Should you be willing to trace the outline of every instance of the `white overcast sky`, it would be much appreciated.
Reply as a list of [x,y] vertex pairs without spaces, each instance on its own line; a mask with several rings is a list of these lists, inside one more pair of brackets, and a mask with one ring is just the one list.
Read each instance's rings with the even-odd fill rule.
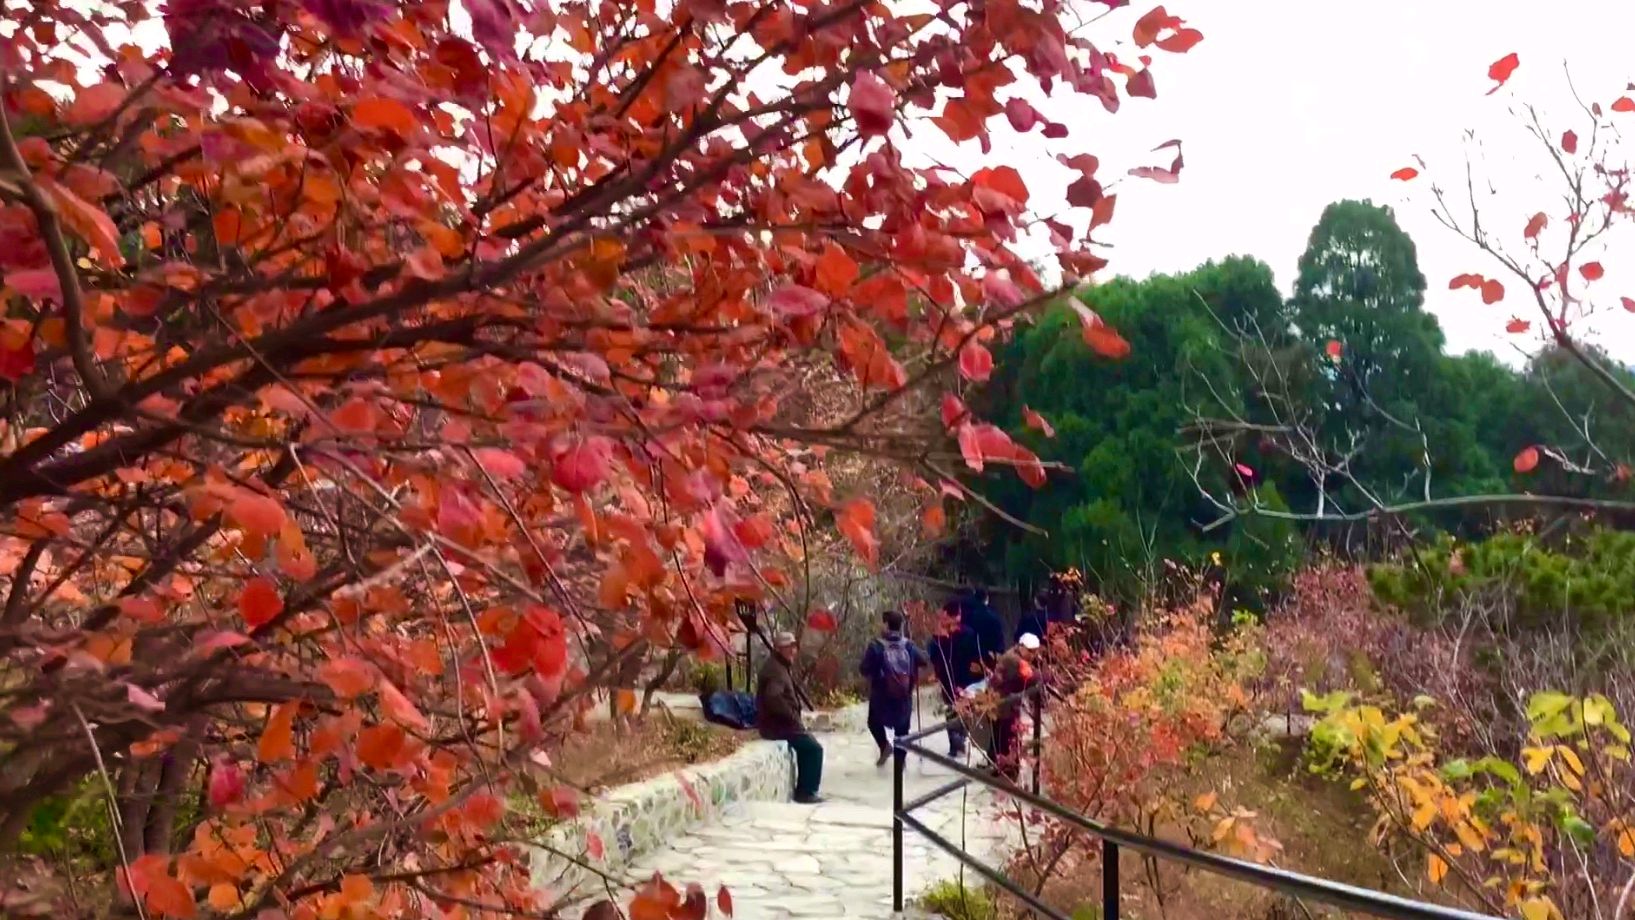
[[[1428,283],[1427,306],[1439,316],[1453,350],[1487,349],[1517,361],[1516,345],[1536,346],[1536,339],[1507,335],[1502,327],[1515,312],[1504,305],[1484,307],[1473,291],[1449,292],[1446,281],[1460,272],[1489,270],[1485,257],[1435,222],[1429,212],[1429,184],[1390,181],[1389,173],[1422,154],[1433,177],[1462,180],[1465,128],[1477,130],[1496,183],[1518,197],[1493,206],[1514,241],[1531,213],[1550,209],[1557,187],[1539,179],[1542,153],[1506,110],[1523,100],[1584,131],[1561,68],[1565,60],[1582,95],[1610,103],[1635,76],[1635,0],[1169,0],[1167,8],[1204,33],[1206,40],[1186,55],[1156,55],[1157,100],[1129,100],[1118,114],[1039,106],[1076,129],[1067,142],[1014,137],[996,144],[998,158],[1023,170],[1039,209],[1064,187],[1068,171],[1048,161],[1052,153],[1086,149],[1101,156],[1103,182],[1139,162],[1168,163],[1167,151],[1148,156],[1143,151],[1174,136],[1184,140],[1186,165],[1176,186],[1122,179],[1117,217],[1104,236],[1113,246],[1111,272],[1139,277],[1154,272],[1183,271],[1211,258],[1246,253],[1268,262],[1285,292],[1292,286],[1297,260],[1325,204],[1340,198],[1368,198],[1391,207],[1415,241]],[[1624,360],[1635,361],[1635,316],[1619,308],[1617,294],[1635,296],[1635,265],[1623,270],[1609,254],[1606,280],[1595,287],[1608,304],[1584,325]],[[1127,35],[1130,22],[1154,4],[1139,1],[1089,32],[1096,41]],[[1487,97],[1489,64],[1513,51],[1522,61],[1507,90]],[[957,165],[975,162],[973,153],[948,156]],[[1626,239],[1623,253],[1635,252],[1635,239]]]

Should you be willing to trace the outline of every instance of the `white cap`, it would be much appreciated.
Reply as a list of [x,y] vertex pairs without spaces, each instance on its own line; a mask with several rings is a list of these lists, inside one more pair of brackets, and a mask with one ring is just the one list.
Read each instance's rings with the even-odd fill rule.
[[1031,633],[1025,633],[1018,638],[1018,644],[1022,647],[1029,650],[1035,650],[1039,649],[1041,644],[1039,638],[1035,635]]

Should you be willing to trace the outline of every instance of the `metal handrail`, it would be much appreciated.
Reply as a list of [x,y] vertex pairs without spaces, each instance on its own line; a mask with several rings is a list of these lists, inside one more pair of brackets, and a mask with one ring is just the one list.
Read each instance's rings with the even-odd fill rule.
[[[1263,888],[1390,920],[1501,920],[1488,915],[1418,901],[1199,850],[1119,829],[1074,812],[1039,794],[1039,762],[1032,772],[1032,792],[1003,778],[982,773],[957,760],[924,748],[919,742],[960,722],[958,717],[899,738],[894,741],[893,800],[893,906],[900,913],[904,906],[904,826],[908,827],[1051,920],[1071,920],[1068,916],[1053,909],[1000,872],[931,830],[910,813],[973,782],[997,790],[1098,838],[1102,842],[1103,920],[1119,919],[1119,847],[1125,847],[1152,857],[1179,862]],[[907,757],[910,752],[953,771],[960,778],[905,803],[903,789]],[[1044,686],[1039,685],[1005,699],[1006,704],[1032,696],[1035,757],[1040,755]]]

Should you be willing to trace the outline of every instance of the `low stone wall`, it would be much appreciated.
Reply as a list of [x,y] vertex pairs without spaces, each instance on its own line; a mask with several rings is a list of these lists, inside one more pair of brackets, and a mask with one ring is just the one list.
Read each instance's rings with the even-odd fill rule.
[[[637,856],[716,817],[734,801],[787,800],[793,790],[793,759],[786,743],[755,740],[725,758],[614,789],[603,796],[581,817],[552,829],[544,844],[533,852],[534,887],[559,893],[599,890],[603,885],[599,873],[620,879],[622,870]],[[586,865],[578,865],[565,853]]]

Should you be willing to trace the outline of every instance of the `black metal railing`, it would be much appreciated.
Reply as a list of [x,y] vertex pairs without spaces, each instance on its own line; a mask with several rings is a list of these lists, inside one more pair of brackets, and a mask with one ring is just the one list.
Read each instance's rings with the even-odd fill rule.
[[[893,906],[899,914],[904,908],[905,859],[904,830],[909,828],[993,884],[1027,904],[1037,915],[1056,920],[1072,920],[1069,916],[1049,906],[999,870],[979,860],[920,821],[913,812],[972,783],[994,789],[1101,840],[1103,920],[1120,920],[1119,853],[1124,849],[1184,864],[1258,887],[1372,916],[1402,920],[1499,920],[1490,916],[1408,899],[1194,849],[1116,828],[1073,812],[1040,794],[1044,686],[1037,686],[1004,702],[1011,703],[1032,698],[1033,766],[1029,791],[1000,776],[987,774],[953,758],[927,749],[920,742],[956,724],[959,717],[896,739],[894,747],[893,794]],[[953,771],[958,778],[905,803],[904,782],[907,759],[910,752]]]

